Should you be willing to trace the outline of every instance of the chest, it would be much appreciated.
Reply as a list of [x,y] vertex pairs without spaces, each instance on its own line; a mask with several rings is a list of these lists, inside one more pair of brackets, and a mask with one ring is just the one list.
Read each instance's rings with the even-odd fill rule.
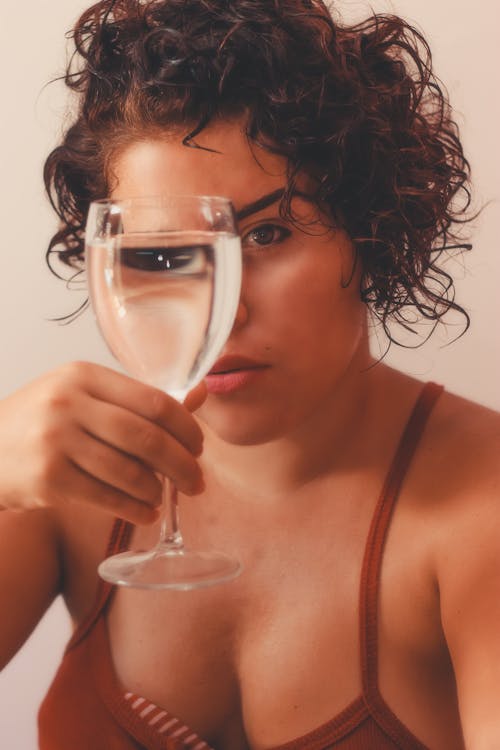
[[[118,591],[108,614],[108,624],[116,673],[123,687],[156,703],[178,717],[218,748],[269,748],[294,737],[300,736],[330,720],[362,693],[359,617],[359,600],[364,541],[334,534],[328,545],[328,536],[317,536],[314,544],[291,544],[285,534],[268,547],[267,553],[246,562],[244,575],[229,584],[195,592],[144,592],[126,589]],[[391,566],[390,560],[384,571],[384,614],[388,624],[389,660],[415,636],[407,626],[399,632],[397,623],[401,620],[400,568]],[[422,602],[421,582],[409,579],[405,583],[410,602]]]

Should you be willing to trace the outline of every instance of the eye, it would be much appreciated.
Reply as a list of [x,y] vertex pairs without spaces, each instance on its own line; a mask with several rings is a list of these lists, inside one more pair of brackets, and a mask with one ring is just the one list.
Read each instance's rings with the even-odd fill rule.
[[267,223],[257,226],[246,234],[243,238],[243,245],[248,247],[263,247],[282,242],[290,236],[291,234],[290,230],[278,224]]
[[150,272],[167,272],[181,274],[193,274],[200,273],[205,270],[208,256],[211,249],[209,245],[189,245],[191,246],[174,247],[122,248],[121,253],[121,261],[122,265],[141,271]]

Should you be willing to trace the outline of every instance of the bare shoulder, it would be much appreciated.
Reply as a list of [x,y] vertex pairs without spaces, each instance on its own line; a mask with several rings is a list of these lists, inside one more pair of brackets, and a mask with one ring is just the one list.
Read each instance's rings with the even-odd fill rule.
[[70,502],[56,508],[45,507],[22,512],[0,511],[0,602],[11,591],[17,591],[17,601],[30,612],[30,617],[35,625],[35,618],[40,618],[56,595],[61,594],[74,621],[77,622],[84,617],[93,605],[98,582],[97,566],[105,556],[114,521],[113,517],[91,505]]
[[0,512],[0,610],[9,614],[3,618],[0,636],[0,670],[4,666],[23,644],[61,589],[62,570],[60,563],[57,527],[50,512],[42,509],[23,512],[4,510]]
[[0,512],[0,610],[9,613],[9,617],[4,620],[0,635],[0,671],[21,647],[57,595],[62,595],[74,623],[78,623],[88,614],[94,603],[98,585],[97,565],[104,558],[113,523],[113,517],[91,506],[73,503],[55,509],[46,507],[23,511],[4,510]]
[[104,559],[114,524],[114,518],[108,513],[101,511],[93,505],[74,502],[58,509],[54,514],[58,531],[61,561],[63,571],[62,594],[73,620],[77,622],[84,618],[93,605],[99,580],[97,573],[98,564]]
[[436,425],[443,429],[449,429],[457,430],[464,435],[477,436],[479,432],[484,433],[488,432],[491,436],[496,435],[500,440],[500,412],[494,410],[475,402],[449,392],[445,390],[440,397],[435,408],[436,420]]
[[500,501],[500,413],[486,407],[445,391],[438,400],[428,424],[422,445],[422,454],[421,469],[431,481],[432,486],[445,498],[466,499],[471,492],[475,497]]
[[414,473],[419,501],[422,505],[436,554],[436,569],[440,580],[453,588],[463,585],[477,586],[478,581],[496,571],[500,581],[500,413],[455,395],[444,392],[435,406],[424,435]]
[[437,403],[424,438],[424,452],[420,462],[419,477],[428,494],[426,534],[431,538],[440,609],[440,620],[453,665],[459,699],[461,720],[466,746],[477,748],[500,747],[500,726],[498,722],[498,692],[500,685],[500,641],[498,625],[500,621],[500,415],[494,411],[456,396],[445,393]]
[[434,406],[412,464],[409,476],[411,513],[423,523],[427,549],[431,550],[437,577],[445,576],[448,567],[455,576],[459,559],[461,569],[466,563],[470,570],[476,565],[480,567],[491,554],[500,554],[500,413],[486,407],[445,391]]

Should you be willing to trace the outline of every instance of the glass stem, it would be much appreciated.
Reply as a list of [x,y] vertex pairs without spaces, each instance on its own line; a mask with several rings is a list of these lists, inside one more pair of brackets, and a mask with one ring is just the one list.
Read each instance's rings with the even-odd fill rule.
[[177,489],[173,482],[166,477],[162,477],[163,491],[160,538],[157,546],[163,551],[172,551],[181,550],[184,545],[181,533],[179,528],[178,507]]

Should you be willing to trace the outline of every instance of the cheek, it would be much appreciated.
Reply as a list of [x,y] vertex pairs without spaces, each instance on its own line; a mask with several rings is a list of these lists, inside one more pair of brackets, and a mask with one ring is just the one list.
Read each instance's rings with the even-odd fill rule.
[[360,298],[358,281],[354,278],[346,289],[342,284],[341,269],[324,263],[316,266],[310,263],[303,263],[293,267],[277,270],[275,278],[271,272],[259,287],[267,312],[266,316],[269,323],[269,330],[275,333],[278,346],[280,339],[288,349],[287,344],[294,342],[294,346],[310,351],[318,347],[329,348],[340,348],[357,339],[366,322],[366,309]]

